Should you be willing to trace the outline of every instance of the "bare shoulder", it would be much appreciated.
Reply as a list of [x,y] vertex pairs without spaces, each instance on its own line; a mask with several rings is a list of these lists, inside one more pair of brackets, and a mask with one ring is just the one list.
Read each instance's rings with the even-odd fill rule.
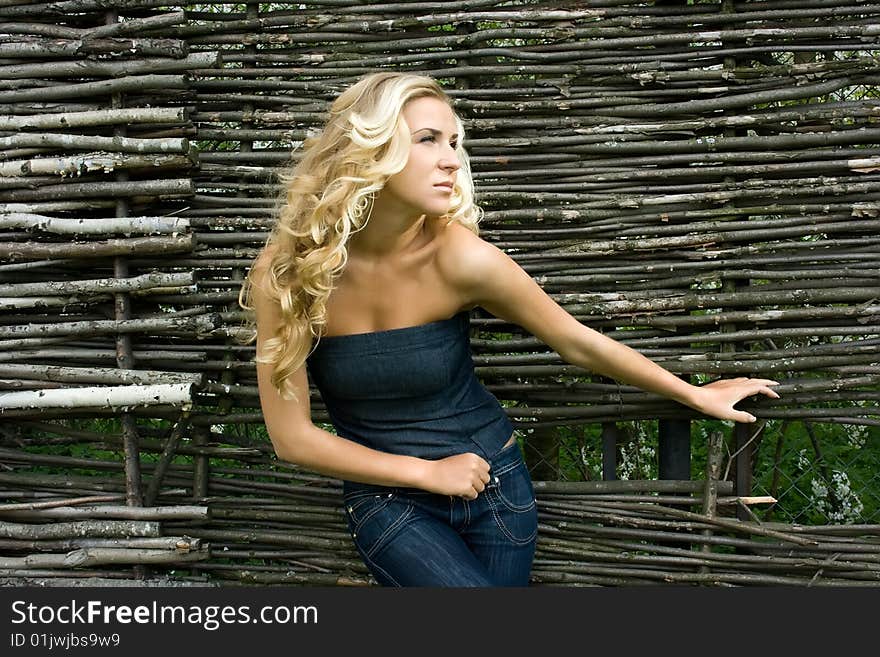
[[437,265],[444,279],[451,285],[460,290],[469,290],[497,267],[498,258],[504,256],[501,251],[458,222],[454,222],[444,227],[442,243],[437,252]]
[[447,243],[442,250],[443,267],[450,285],[454,286],[467,307],[480,306],[494,316],[523,328],[558,352],[563,359],[571,362],[570,355],[579,353],[579,345],[583,343],[585,327],[552,299],[523,268],[499,248],[487,242],[463,226],[455,226],[455,230],[449,230]]

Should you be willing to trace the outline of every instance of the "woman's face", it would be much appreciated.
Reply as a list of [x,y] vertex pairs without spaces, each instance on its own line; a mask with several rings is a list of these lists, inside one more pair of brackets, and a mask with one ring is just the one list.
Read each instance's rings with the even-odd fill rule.
[[421,97],[408,102],[403,109],[403,116],[410,129],[411,137],[409,157],[404,169],[390,177],[382,190],[383,202],[399,206],[402,211],[437,216],[445,214],[449,208],[457,172],[461,165],[455,150],[459,138],[453,111],[445,101],[432,97]]

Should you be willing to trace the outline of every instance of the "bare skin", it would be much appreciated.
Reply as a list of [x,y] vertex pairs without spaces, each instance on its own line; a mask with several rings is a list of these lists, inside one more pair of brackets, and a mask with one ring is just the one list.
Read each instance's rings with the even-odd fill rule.
[[[439,219],[448,207],[449,193],[437,183],[453,181],[460,166],[454,147],[457,138],[453,110],[436,98],[419,98],[408,103],[402,113],[413,134],[409,160],[403,171],[391,177],[375,200],[368,224],[349,241],[349,261],[327,303],[327,335],[345,335],[422,325],[480,306],[497,317],[523,327],[556,351],[565,361],[680,402],[713,417],[743,422],[756,421],[749,413],[735,409],[733,404],[751,395],[779,396],[772,388],[776,381],[744,378],[721,380],[699,387],[692,386],[630,348],[582,325],[547,295],[512,259],[462,226]],[[489,481],[489,463],[474,452],[434,461],[376,451],[318,428],[311,422],[306,368],[302,367],[291,378],[299,401],[281,399],[269,380],[269,365],[256,364],[264,419],[278,457],[341,479],[386,485],[415,487],[437,493],[475,499]],[[266,260],[264,256],[254,263],[258,345],[272,335],[280,322],[280,312],[259,292],[259,279]]]

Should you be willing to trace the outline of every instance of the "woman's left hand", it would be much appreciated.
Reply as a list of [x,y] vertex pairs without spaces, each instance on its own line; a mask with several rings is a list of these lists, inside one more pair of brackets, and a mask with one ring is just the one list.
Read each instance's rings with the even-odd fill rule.
[[744,398],[758,394],[763,394],[772,398],[781,397],[769,386],[780,385],[775,381],[764,379],[753,379],[741,377],[737,378],[717,380],[697,388],[698,393],[694,404],[694,408],[704,414],[725,420],[733,420],[738,422],[751,423],[756,421],[756,417],[747,412],[734,409],[733,406]]

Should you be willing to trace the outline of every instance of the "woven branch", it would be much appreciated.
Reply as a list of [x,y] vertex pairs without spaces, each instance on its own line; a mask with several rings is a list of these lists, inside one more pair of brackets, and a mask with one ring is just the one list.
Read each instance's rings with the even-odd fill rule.
[[159,526],[158,522],[140,521],[106,520],[63,522],[36,525],[20,524],[0,521],[0,537],[6,538],[29,539],[52,539],[82,536],[99,537],[111,537],[150,536],[154,537],[159,535]]
[[0,295],[14,297],[53,294],[68,294],[88,292],[116,292],[140,290],[158,287],[167,287],[190,286],[194,284],[194,276],[191,272],[183,273],[164,274],[157,272],[125,279],[100,279],[76,281],[54,282],[49,281],[40,283],[0,285]]
[[129,125],[137,123],[163,124],[168,123],[179,123],[185,121],[185,112],[180,108],[160,108],[109,109],[100,111],[76,112],[57,114],[45,114],[30,116],[12,116],[0,117],[0,130],[49,129],[72,128],[90,126],[121,125]]
[[0,214],[0,229],[5,230],[18,229],[37,230],[44,232],[62,235],[104,235],[108,233],[143,234],[176,234],[189,232],[190,220],[186,218],[168,217],[86,218],[82,219],[50,217],[41,215],[18,213]]
[[65,554],[41,554],[18,558],[12,557],[0,557],[0,568],[73,568],[112,564],[165,564],[186,563],[210,559],[210,554],[206,549],[184,552],[135,548],[122,549],[110,548],[81,548]]
[[141,405],[161,404],[166,405],[190,405],[192,400],[192,386],[188,384],[160,384],[143,386],[133,385],[117,387],[95,387],[69,388],[58,390],[48,390],[12,392],[0,393],[0,416],[9,410],[22,409],[72,408],[83,407],[101,407],[122,408]]
[[191,235],[184,236],[120,239],[113,239],[81,244],[65,243],[0,243],[0,256],[12,262],[24,260],[46,259],[89,258],[135,254],[143,255],[191,252],[193,239]]
[[[38,158],[26,160],[16,160],[0,163],[0,177],[47,175],[56,176],[76,176],[80,177],[93,173],[107,174],[115,171],[136,170],[189,169],[194,163],[191,155],[151,155],[145,156],[121,154],[89,154],[87,155],[52,158]],[[22,186],[29,186],[30,182],[27,178],[22,178]],[[56,218],[58,224],[63,224],[63,220]],[[4,216],[0,216],[0,220],[4,220]],[[57,178],[50,181],[57,182]],[[0,178],[0,184],[4,179]]]
[[147,56],[163,56],[181,58],[186,57],[188,47],[185,41],[170,39],[131,39],[110,37],[93,39],[56,39],[48,40],[37,37],[16,37],[15,41],[10,41],[0,44],[0,58],[54,58],[86,55],[141,54]]
[[127,370],[116,368],[85,367],[81,368],[45,365],[14,364],[0,363],[0,376],[8,377],[13,376],[25,379],[61,382],[121,384],[144,385],[158,383],[188,383],[201,387],[205,378],[197,373],[185,373],[145,370]]
[[0,507],[0,513],[4,518],[33,520],[50,519],[60,519],[65,520],[85,518],[91,519],[106,518],[137,520],[193,520],[208,519],[209,511],[207,507],[178,505],[174,506],[144,508],[107,505],[95,506],[87,506],[83,505],[75,507],[60,507],[29,510],[7,510]]

